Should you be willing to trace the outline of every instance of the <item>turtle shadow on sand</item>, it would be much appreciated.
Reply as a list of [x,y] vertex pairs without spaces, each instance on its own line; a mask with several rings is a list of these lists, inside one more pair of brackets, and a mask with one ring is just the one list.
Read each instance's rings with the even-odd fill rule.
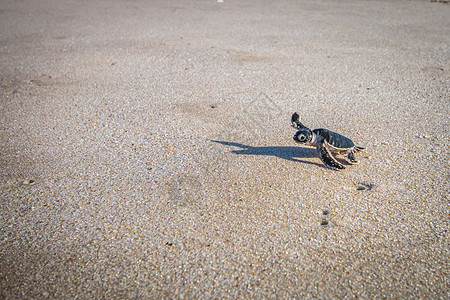
[[241,148],[242,149],[229,151],[232,153],[239,155],[254,155],[273,156],[277,157],[291,161],[320,166],[322,167],[322,164],[304,160],[298,159],[299,158],[309,158],[318,157],[317,152],[315,148],[309,148],[294,146],[272,146],[256,147],[239,143],[233,142],[210,140],[210,141],[224,145],[228,146],[232,146]]

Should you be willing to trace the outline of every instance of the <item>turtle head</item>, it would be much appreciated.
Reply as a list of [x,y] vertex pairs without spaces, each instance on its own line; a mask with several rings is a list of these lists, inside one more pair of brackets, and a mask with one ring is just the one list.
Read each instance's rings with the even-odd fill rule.
[[313,136],[311,130],[310,130],[306,128],[302,128],[296,132],[293,138],[294,140],[295,141],[299,143],[307,143],[311,142]]

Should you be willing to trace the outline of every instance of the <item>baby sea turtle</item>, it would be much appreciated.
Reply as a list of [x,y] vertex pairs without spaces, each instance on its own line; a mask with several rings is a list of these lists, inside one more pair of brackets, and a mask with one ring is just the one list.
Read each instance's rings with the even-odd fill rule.
[[297,129],[297,131],[293,138],[296,142],[305,144],[316,147],[320,158],[325,165],[326,166],[332,169],[345,169],[345,167],[332,156],[331,152],[343,153],[346,160],[351,164],[357,164],[358,162],[354,155],[355,151],[363,150],[364,148],[356,146],[349,138],[329,130],[320,128],[312,130],[305,126],[300,121],[300,117],[298,113],[294,113],[291,118],[292,126]]

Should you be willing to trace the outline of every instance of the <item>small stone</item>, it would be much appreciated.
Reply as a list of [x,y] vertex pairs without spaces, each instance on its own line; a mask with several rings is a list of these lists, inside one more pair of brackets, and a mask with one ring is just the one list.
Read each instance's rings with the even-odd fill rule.
[[329,210],[323,210],[322,214],[324,215],[328,215],[329,214]]
[[35,183],[35,181],[31,179],[27,179],[22,182],[24,185],[34,185]]
[[356,189],[359,190],[371,190],[376,186],[372,183],[360,182]]
[[321,225],[324,226],[328,225],[328,220],[324,219],[321,221]]
[[213,109],[217,107],[216,105],[211,105],[210,107]]

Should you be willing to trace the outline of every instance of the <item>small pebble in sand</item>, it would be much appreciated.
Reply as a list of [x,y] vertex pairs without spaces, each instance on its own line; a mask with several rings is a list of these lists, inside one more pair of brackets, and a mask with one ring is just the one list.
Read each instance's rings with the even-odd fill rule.
[[322,214],[323,212],[323,215],[328,215],[329,214],[329,210],[323,210]]
[[24,185],[33,185],[35,184],[35,180],[29,179],[27,179],[22,182]]
[[375,186],[374,184],[365,182],[361,182],[361,184],[360,182],[356,188],[356,189],[360,191],[365,190],[372,190]]
[[324,226],[328,225],[328,220],[324,219],[321,221],[321,225]]

